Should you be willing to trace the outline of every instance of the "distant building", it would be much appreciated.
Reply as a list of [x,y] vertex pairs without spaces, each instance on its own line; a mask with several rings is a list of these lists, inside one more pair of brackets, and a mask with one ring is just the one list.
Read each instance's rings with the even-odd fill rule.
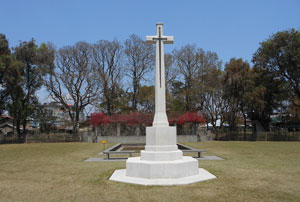
[[[29,132],[33,132],[37,131],[38,132],[41,127],[45,126],[53,130],[57,130],[62,132],[71,131],[73,130],[72,122],[68,111],[66,107],[61,104],[57,102],[52,102],[48,103],[45,103],[39,106],[38,107],[33,116],[28,118],[27,121],[26,130]],[[3,114],[0,118],[0,134],[5,135],[13,134],[15,130],[14,121],[13,117]],[[85,122],[85,117],[82,111],[79,116],[79,123]],[[19,129],[23,130],[22,125]],[[75,113],[72,110],[71,113]],[[71,103],[69,106],[72,107]]]
[[6,136],[13,133],[14,130],[12,129],[14,128],[13,123],[13,118],[7,115],[3,114],[2,113],[0,120],[0,133],[6,135]]
[[[35,125],[39,125],[40,128],[40,124],[42,124],[46,122],[52,124],[53,124],[53,128],[54,128],[61,131],[71,131],[73,128],[70,116],[67,108],[61,104],[57,102],[52,102],[48,103],[44,103],[44,104],[40,106],[41,113],[43,117],[40,117],[39,124],[35,123]],[[84,113],[82,111],[79,116],[79,122],[81,122],[85,121]],[[69,104],[70,108],[71,107],[73,105]],[[74,114],[76,112],[70,111]]]

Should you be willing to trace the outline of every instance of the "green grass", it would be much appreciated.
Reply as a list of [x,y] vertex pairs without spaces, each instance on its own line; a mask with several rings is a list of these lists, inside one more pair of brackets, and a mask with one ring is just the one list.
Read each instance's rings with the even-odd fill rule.
[[217,179],[183,186],[170,186],[166,187],[156,186],[149,187],[120,183],[107,180],[115,169],[125,168],[125,162],[82,162],[87,158],[96,156],[103,149],[101,144],[83,143],[65,143],[0,145],[0,201],[104,201],[165,201],[169,202],[178,201],[211,201],[215,202],[222,201],[289,201],[300,201],[300,142],[206,142],[202,143],[185,143],[190,146],[207,150],[209,155],[216,155],[222,157],[226,161],[199,161],[199,166],[206,169],[217,176]]

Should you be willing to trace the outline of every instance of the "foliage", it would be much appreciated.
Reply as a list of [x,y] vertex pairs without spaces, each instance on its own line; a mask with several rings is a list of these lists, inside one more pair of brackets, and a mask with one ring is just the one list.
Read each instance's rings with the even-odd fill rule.
[[152,123],[153,119],[153,114],[151,113],[141,113],[133,112],[126,114],[116,114],[109,116],[110,115],[106,115],[102,112],[98,113],[94,113],[91,115],[90,124],[94,127],[108,124],[109,123],[120,123],[128,125],[133,125],[142,124],[149,125]]
[[[133,112],[126,114],[122,114],[106,115],[102,112],[98,113],[93,113],[91,116],[90,120],[90,124],[94,127],[104,125],[106,125],[110,123],[120,123],[128,125],[139,125],[137,124],[151,125],[153,121],[153,113],[141,113]],[[169,119],[169,123],[173,124],[178,122],[181,126],[182,125],[187,122],[194,123],[206,123],[205,118],[201,115],[195,112],[186,112],[185,114],[179,115],[173,114],[173,116]]]
[[137,98],[139,105],[139,106],[138,110],[142,112],[149,112],[153,113],[155,108],[155,97],[154,86],[140,86],[139,90],[139,94],[138,94]]
[[293,29],[291,29],[286,31],[278,32],[269,37],[266,41],[263,41],[260,45],[259,49],[254,53],[252,60],[256,68],[263,69],[270,72],[274,74],[274,77],[278,77],[283,80],[289,85],[288,92],[290,93],[292,102],[299,107],[300,107],[295,101],[300,98],[300,31]]
[[[49,62],[47,56],[44,52],[44,47],[43,43],[39,48],[35,43],[34,39],[27,42],[20,42],[20,44],[11,51],[9,50],[8,44],[2,34],[1,36],[1,50],[2,56],[0,54],[1,82],[3,93],[1,91],[1,101],[3,96],[6,98],[6,108],[13,117],[18,135],[19,141],[24,141],[26,137],[26,131],[27,119],[33,114],[35,106],[37,103],[36,91],[40,89],[42,83],[43,67]],[[20,130],[22,125],[22,131]],[[4,67],[4,74],[3,70]]]
[[194,123],[206,123],[205,118],[201,115],[197,114],[199,113],[193,112],[186,112],[186,113],[182,115],[177,118],[177,122],[181,125],[182,125],[187,122]]
[[132,112],[129,114],[121,114],[118,119],[114,119],[118,122],[125,123],[123,124],[130,125],[135,125],[140,124],[151,125],[151,124],[153,120],[153,114],[151,113],[142,113]]
[[[231,130],[235,128],[239,114],[242,114],[244,118],[244,123],[246,124],[246,121],[248,109],[249,93],[253,88],[254,83],[253,82],[253,76],[250,71],[250,66],[248,62],[242,60],[241,58],[239,59],[232,58],[229,63],[226,63],[225,68],[224,89],[224,95],[223,99],[225,99],[227,104],[229,108],[226,115],[226,119],[228,123]],[[245,124],[244,128],[246,131],[246,126]]]
[[258,120],[265,130],[269,130],[269,124],[271,120],[271,116],[274,112],[276,110],[280,107],[283,101],[288,97],[286,88],[287,88],[286,84],[282,80],[272,73],[270,71],[254,67],[251,71],[253,78],[253,84],[250,91],[246,94],[245,99],[247,99],[248,107],[248,111],[249,117],[253,120]]
[[167,111],[175,111],[181,113],[185,112],[186,110],[185,101],[184,96],[185,98],[184,91],[184,83],[180,81],[175,80],[171,83],[169,92],[167,95]]
[[56,120],[56,117],[51,114],[49,110],[45,109],[46,108],[42,105],[40,105],[38,104],[35,108],[35,112],[33,117],[34,119],[39,121],[39,130],[41,133],[45,133],[48,134],[52,131],[55,131],[56,127],[54,124]]
[[8,40],[7,40],[5,35],[4,34],[0,34],[0,114],[2,114],[2,111],[5,110],[5,105],[7,104],[8,100],[7,90],[5,90],[6,82],[5,83],[5,78],[7,74],[7,70],[11,64],[11,61],[12,59],[10,55],[10,51],[8,43]]
[[92,126],[94,127],[102,125],[107,125],[105,124],[111,123],[111,121],[110,117],[105,115],[104,112],[100,112],[102,113],[93,113],[91,116],[90,120],[90,124],[94,125]]

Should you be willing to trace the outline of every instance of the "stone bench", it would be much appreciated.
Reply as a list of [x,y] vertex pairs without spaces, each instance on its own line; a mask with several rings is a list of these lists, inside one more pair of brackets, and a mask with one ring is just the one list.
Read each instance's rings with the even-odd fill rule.
[[130,156],[131,157],[132,157],[132,153],[135,153],[135,151],[105,151],[102,153],[106,154],[107,158],[105,159],[113,159],[109,157],[111,156],[109,155],[114,154],[119,154],[120,155],[125,154],[129,154]]
[[201,156],[202,153],[206,153],[206,151],[201,149],[194,149],[192,150],[182,150],[182,152],[187,153],[198,153],[198,156],[194,158],[202,158],[202,154]]

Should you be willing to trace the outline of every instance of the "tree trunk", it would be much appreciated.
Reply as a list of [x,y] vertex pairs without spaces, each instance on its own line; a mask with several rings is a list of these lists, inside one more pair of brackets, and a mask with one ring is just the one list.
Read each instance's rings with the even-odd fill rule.
[[26,140],[27,140],[26,137],[27,136],[26,129],[26,124],[27,124],[26,120],[23,120],[22,127],[23,125],[23,141],[22,139],[23,143],[25,143],[23,142],[27,143]]
[[134,79],[133,84],[133,89],[132,104],[132,110],[135,111],[137,110],[137,97],[138,83],[137,85],[136,79]]
[[18,136],[18,142],[21,143],[22,141],[22,135],[20,127],[21,125],[20,121],[17,117],[16,123],[16,127]]
[[78,132],[77,129],[78,121],[76,118],[73,123],[73,127],[72,132],[74,136],[76,136]]
[[95,127],[93,132],[92,135],[93,133],[92,137],[92,141],[93,143],[97,143],[97,128]]
[[110,101],[111,103],[110,99],[107,99],[106,102],[107,107],[107,111],[108,115],[112,115],[111,108],[111,106]]
[[243,112],[244,122],[244,132],[243,141],[244,141],[246,134],[247,121],[246,120],[246,116]]

